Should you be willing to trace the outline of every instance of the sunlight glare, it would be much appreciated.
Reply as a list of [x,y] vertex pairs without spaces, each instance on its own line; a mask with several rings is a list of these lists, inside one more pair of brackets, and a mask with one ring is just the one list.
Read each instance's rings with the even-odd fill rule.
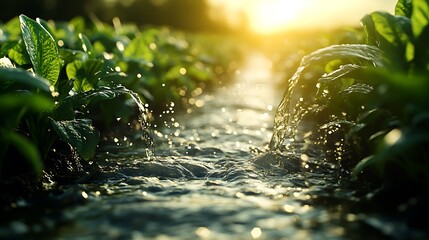
[[263,0],[253,2],[252,6],[249,12],[250,23],[253,30],[260,33],[270,33],[283,30],[294,21],[299,14],[307,5],[308,1],[304,0],[298,1],[271,0]]

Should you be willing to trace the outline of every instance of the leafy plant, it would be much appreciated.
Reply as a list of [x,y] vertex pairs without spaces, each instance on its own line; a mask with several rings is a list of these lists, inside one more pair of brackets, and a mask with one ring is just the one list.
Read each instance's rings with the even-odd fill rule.
[[[100,101],[113,99],[121,95],[129,95],[135,102],[142,112],[146,110],[138,97],[131,91],[121,86],[114,85],[109,87],[97,85],[100,77],[108,76],[109,72],[102,74],[103,61],[89,58],[92,48],[88,40],[84,35],[80,34],[79,39],[85,51],[76,60],[76,55],[72,58],[62,58],[61,52],[46,22],[39,19],[35,21],[21,14],[19,18],[22,37],[16,36],[18,40],[12,40],[2,45],[3,51],[9,54],[9,58],[3,58],[0,70],[0,97],[1,101],[0,110],[5,117],[0,121],[1,140],[0,156],[3,163],[8,152],[16,150],[28,160],[36,173],[40,174],[45,160],[54,142],[60,140],[69,144],[75,149],[81,157],[87,160],[93,158],[99,139],[99,133],[92,125],[92,120],[87,116],[78,113],[88,106]],[[27,71],[15,67],[10,60],[14,61],[17,65],[29,66],[31,70]],[[62,74],[64,67],[67,74]],[[70,50],[60,49],[66,52],[71,52]],[[144,118],[143,124],[148,124]],[[14,149],[10,148],[12,143]]]
[[[10,156],[17,152],[27,159],[35,171],[40,174],[43,165],[54,144],[59,140],[73,147],[82,159],[90,159],[94,156],[100,136],[98,129],[109,130],[119,119],[128,124],[132,118],[138,118],[143,130],[143,137],[151,146],[148,105],[156,112],[162,112],[164,107],[172,102],[179,106],[181,102],[188,103],[187,98],[193,97],[209,84],[213,78],[212,63],[208,61],[180,34],[165,28],[149,28],[141,31],[134,25],[122,25],[117,18],[113,27],[94,19],[88,24],[80,16],[68,22],[47,21],[40,19],[34,20],[22,15],[0,26],[2,33],[0,37],[0,55],[4,57],[0,63],[8,68],[0,68],[0,101],[0,112],[6,116],[0,122],[1,135],[0,164],[11,160]],[[109,100],[109,107],[98,103]]]
[[305,136],[311,136],[313,142],[318,142],[333,150],[342,165],[353,172],[353,176],[357,177],[362,171],[370,169],[383,180],[409,182],[429,188],[429,154],[428,150],[429,140],[429,104],[427,96],[429,89],[429,62],[427,42],[429,38],[429,0],[418,1],[400,0],[396,6],[396,16],[383,12],[375,12],[363,17],[362,22],[367,39],[367,45],[343,45],[331,46],[317,51],[304,58],[298,70],[289,82],[290,86],[278,110],[275,123],[275,131],[271,145],[272,150],[281,149],[282,139],[297,136],[301,125],[309,119],[314,122],[317,130]]

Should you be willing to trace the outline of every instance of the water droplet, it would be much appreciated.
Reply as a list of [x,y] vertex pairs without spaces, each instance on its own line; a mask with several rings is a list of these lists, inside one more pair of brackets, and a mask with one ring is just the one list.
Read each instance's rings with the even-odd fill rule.
[[151,50],[155,50],[157,47],[156,43],[151,43],[150,42],[149,47]]
[[286,204],[283,206],[283,210],[288,213],[293,213],[295,211],[295,207],[291,205]]
[[185,75],[187,72],[186,68],[180,68],[179,72],[180,72],[181,75]]
[[123,50],[124,52],[125,47],[123,43],[119,41],[117,41],[116,44],[117,49],[122,52]]
[[402,135],[402,134],[401,130],[397,129],[395,129],[391,131],[384,137],[384,142],[388,145],[393,145],[399,141]]
[[82,190],[81,195],[84,199],[88,199],[89,195],[84,191],[83,192]]
[[200,238],[204,239],[209,237],[211,232],[208,228],[204,227],[199,227],[195,232]]
[[257,238],[261,237],[262,233],[262,230],[258,227],[256,227],[252,229],[251,234],[253,239],[257,239]]

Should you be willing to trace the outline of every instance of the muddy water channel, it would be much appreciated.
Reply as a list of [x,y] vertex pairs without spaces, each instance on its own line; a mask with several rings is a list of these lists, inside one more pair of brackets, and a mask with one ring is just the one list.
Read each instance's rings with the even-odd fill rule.
[[0,236],[6,239],[233,239],[379,239],[395,236],[399,238],[409,236],[406,227],[391,220],[372,214],[363,213],[354,207],[358,201],[356,187],[351,190],[333,165],[326,164],[322,151],[312,150],[302,154],[280,155],[263,153],[270,140],[275,109],[282,96],[283,89],[277,89],[273,83],[275,77],[271,73],[270,62],[261,55],[255,54],[237,72],[235,81],[211,94],[203,95],[195,100],[198,107],[181,114],[167,114],[165,126],[159,126],[155,132],[155,157],[146,158],[146,150],[137,143],[132,144],[119,138],[117,143],[103,148],[97,156],[102,171],[77,184],[65,187],[35,202],[22,201],[17,203],[16,211],[9,213],[10,223],[0,227]]

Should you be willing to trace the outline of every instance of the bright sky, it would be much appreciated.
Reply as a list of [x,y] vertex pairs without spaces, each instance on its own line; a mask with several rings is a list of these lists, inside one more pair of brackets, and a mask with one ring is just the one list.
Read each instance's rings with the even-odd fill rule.
[[244,11],[249,19],[250,25],[253,30],[260,33],[269,33],[279,31],[286,29],[317,28],[325,28],[343,25],[356,25],[365,14],[378,10],[393,12],[397,0],[209,0],[214,4],[224,6],[227,10],[232,21],[234,21],[234,17],[240,10]]

